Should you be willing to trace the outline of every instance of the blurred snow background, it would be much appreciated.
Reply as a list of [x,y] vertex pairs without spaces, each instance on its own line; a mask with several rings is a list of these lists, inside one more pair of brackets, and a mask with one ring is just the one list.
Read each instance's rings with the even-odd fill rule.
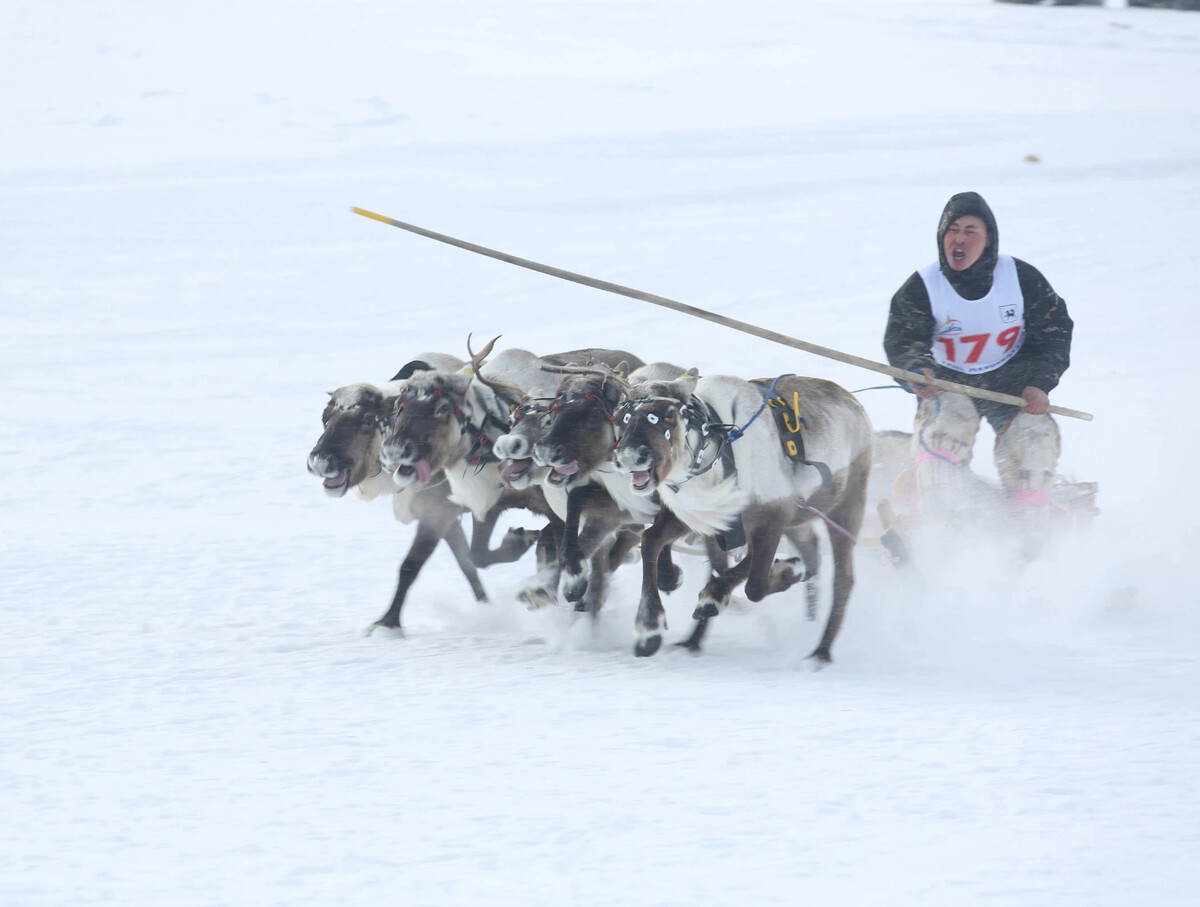
[[[15,904],[640,903],[1195,904],[1200,723],[1197,596],[1189,567],[1198,493],[1190,452],[1200,169],[1200,15],[1116,7],[1030,7],[978,2],[381,2],[15,3],[0,8],[0,386],[6,426],[0,445],[0,901]],[[747,377],[800,371],[864,388],[887,380],[662,310],[491,262],[349,215],[351,205],[727,314],[877,361],[889,295],[933,255],[936,218],[950,193],[979,190],[997,214],[1003,250],[1036,264],[1066,299],[1077,324],[1074,364],[1052,401],[1096,414],[1093,424],[1062,420],[1065,472],[1100,484],[1102,517],[1022,572],[984,551],[948,552],[916,590],[866,550],[833,667],[814,675],[801,666],[821,627],[804,621],[800,592],[721,616],[700,659],[672,651],[642,662],[630,654],[638,571],[625,570],[595,628],[564,610],[528,614],[511,597],[532,561],[484,572],[493,602],[478,607],[446,551],[436,552],[404,610],[408,639],[361,635],[386,606],[412,529],[394,524],[386,505],[327,500],[304,468],[327,390],[357,380],[381,381],[422,349],[464,353],[467,333],[542,352],[597,344]],[[862,395],[877,428],[908,428],[912,399],[887,390]],[[673,636],[683,636],[702,576],[693,561],[684,587],[666,600]],[[976,463],[988,473],[991,437],[983,430]]]

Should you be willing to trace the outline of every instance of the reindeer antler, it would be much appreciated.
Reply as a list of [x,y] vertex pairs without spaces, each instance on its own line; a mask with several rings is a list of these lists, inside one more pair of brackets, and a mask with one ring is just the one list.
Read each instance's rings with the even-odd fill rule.
[[602,363],[596,363],[595,365],[581,366],[570,365],[564,366],[559,366],[548,364],[539,364],[539,368],[544,371],[560,374],[585,375],[594,375],[603,378],[605,382],[617,386],[623,396],[630,396],[634,389],[619,372]]
[[493,348],[502,335],[498,335],[494,338],[477,354],[471,350],[471,337],[474,335],[469,333],[467,340],[467,348],[470,359],[469,366],[474,379],[478,380],[485,386],[498,393],[510,395],[519,401],[525,397],[525,391],[516,385],[492,381],[487,378],[482,374],[481,370]]

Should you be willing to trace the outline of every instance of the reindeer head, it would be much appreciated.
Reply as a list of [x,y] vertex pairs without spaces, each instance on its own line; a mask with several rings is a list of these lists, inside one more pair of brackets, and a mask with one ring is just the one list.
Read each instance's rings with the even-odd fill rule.
[[342,497],[350,489],[380,472],[380,448],[390,413],[383,391],[369,384],[352,384],[332,392],[322,414],[323,432],[308,457],[307,464],[309,472],[322,479],[325,492],[332,497]]
[[526,398],[510,412],[510,430],[496,440],[493,447],[494,454],[505,462],[500,473],[501,480],[508,488],[519,489],[527,487],[535,480],[536,465],[533,456],[533,448],[544,436],[550,427],[552,398]]
[[604,368],[560,369],[564,374],[550,410],[549,428],[534,446],[533,457],[550,468],[546,481],[551,485],[564,486],[584,479],[610,460],[615,437],[613,426],[613,414],[629,387],[618,375],[623,371],[620,367],[614,372]]
[[686,472],[687,464],[684,427],[681,418],[681,410],[690,401],[696,382],[695,375],[687,374],[675,381],[648,381],[633,388],[631,398],[619,406],[616,415],[616,424],[619,437],[614,456],[618,470],[630,474],[632,492],[641,495],[651,495],[677,472]]
[[384,467],[394,471],[393,481],[401,488],[415,484],[426,485],[433,474],[467,455],[472,443],[467,431],[472,403],[467,400],[472,376],[463,373],[427,371],[412,375],[408,383],[392,401],[391,426],[380,447],[380,458]]

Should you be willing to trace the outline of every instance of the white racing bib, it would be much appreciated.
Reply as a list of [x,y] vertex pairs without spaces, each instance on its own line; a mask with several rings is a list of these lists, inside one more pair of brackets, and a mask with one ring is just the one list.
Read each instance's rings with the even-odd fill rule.
[[977,300],[967,300],[958,295],[935,262],[918,271],[928,291],[935,326],[931,352],[936,362],[949,369],[968,374],[978,374],[995,370],[1011,359],[1022,347],[1025,337],[1024,305],[1014,260],[1011,256],[999,255],[993,274],[993,282],[988,294]]

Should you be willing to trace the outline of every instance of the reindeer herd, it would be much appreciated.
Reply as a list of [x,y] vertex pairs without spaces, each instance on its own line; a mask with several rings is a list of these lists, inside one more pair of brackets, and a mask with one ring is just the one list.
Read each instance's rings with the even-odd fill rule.
[[[343,496],[353,487],[362,498],[391,494],[396,518],[417,524],[415,538],[401,565],[394,600],[375,626],[400,629],[403,603],[417,574],[439,542],[446,541],[478,600],[487,600],[477,569],[518,559],[534,546],[538,570],[520,589],[519,598],[532,608],[564,600],[595,616],[605,602],[611,574],[640,548],[642,584],[635,624],[635,655],[648,657],[660,649],[667,626],[661,597],[683,582],[672,545],[687,536],[702,540],[710,575],[695,604],[693,629],[679,644],[698,652],[709,621],[722,613],[739,584],[751,602],[814,578],[820,568],[818,529],[827,533],[833,562],[832,603],[822,637],[810,657],[817,666],[828,663],[854,582],[854,543],[863,521],[872,456],[872,431],[868,417],[853,395],[829,381],[789,376],[751,381],[642,360],[625,350],[581,349],[543,357],[517,348],[493,352],[495,339],[467,362],[439,352],[418,356],[385,385],[352,384],[332,392],[322,415],[323,431],[307,462],[330,496]],[[539,530],[510,529],[494,547],[492,534],[501,512],[516,508],[530,511],[546,522]],[[788,538],[796,556],[778,557],[781,539]],[[461,518],[472,515],[469,542]]]

